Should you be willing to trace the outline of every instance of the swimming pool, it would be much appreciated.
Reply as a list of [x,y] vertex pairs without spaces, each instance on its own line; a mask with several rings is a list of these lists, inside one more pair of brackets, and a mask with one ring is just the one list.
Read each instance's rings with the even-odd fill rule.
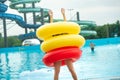
[[[14,50],[9,49],[9,51],[2,51],[1,49],[0,56],[0,80],[53,80],[53,68],[47,67],[42,63],[42,57],[45,55],[40,51],[39,46],[32,46],[31,45],[31,49],[27,49],[30,48],[30,47],[26,48],[20,47],[13,51]],[[75,69],[79,78],[79,80],[83,79],[86,80],[97,80],[95,79],[104,80],[111,80],[108,78],[115,77],[119,77],[120,80],[120,44],[107,44],[109,45],[104,45],[98,46],[96,45],[94,54],[91,52],[89,47],[87,46],[82,48],[83,54],[81,58],[76,62],[74,63]],[[64,67],[61,67],[60,78],[60,80],[72,80],[72,78],[66,66],[62,66]]]

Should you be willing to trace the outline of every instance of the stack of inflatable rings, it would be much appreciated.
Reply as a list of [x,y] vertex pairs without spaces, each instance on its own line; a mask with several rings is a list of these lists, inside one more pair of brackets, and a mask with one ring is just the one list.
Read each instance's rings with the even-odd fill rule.
[[42,42],[41,46],[41,50],[46,53],[44,57],[43,58],[43,63],[44,61],[45,65],[50,66],[54,66],[54,62],[58,61],[62,61],[62,65],[66,65],[65,64],[64,60],[68,59],[72,59],[73,62],[80,58],[80,57],[82,53],[82,51],[78,48],[80,48],[84,45],[85,41],[85,40],[80,34],[79,36],[80,30],[80,26],[77,24],[73,22],[54,22],[56,23],[52,23],[46,24],[42,26],[37,29],[36,34],[38,38],[44,41],[45,42]]

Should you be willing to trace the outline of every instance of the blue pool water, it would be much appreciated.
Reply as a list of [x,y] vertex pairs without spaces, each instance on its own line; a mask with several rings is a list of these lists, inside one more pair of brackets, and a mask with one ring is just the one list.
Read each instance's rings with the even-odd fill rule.
[[[8,52],[1,52],[0,55],[0,80],[36,80],[53,80],[53,68],[46,67],[42,62],[42,58],[44,54],[37,48],[33,50],[26,50],[24,51],[22,48],[20,48],[19,51],[12,52],[14,51]],[[109,45],[100,46],[96,46],[95,48],[95,52],[93,53],[91,52],[89,47],[86,47],[82,48],[83,54],[81,58],[76,62],[74,63],[75,69],[80,80],[81,79],[96,78],[109,77],[120,76],[120,44],[117,44],[113,45],[109,44]],[[62,66],[64,67],[61,67],[60,78],[60,80],[72,80],[72,78],[66,66]]]
[[[14,48],[0,49],[0,80],[53,80],[53,75],[54,69],[50,67],[47,67],[43,64],[42,59],[43,55],[44,57],[44,52],[43,54],[41,50],[40,52],[39,44],[38,46],[22,47]],[[117,44],[116,44],[97,45],[97,42],[96,44],[94,53],[90,50],[89,46],[86,46],[82,48],[83,53],[81,58],[77,61],[74,64],[75,70],[78,76],[79,80],[83,79],[86,80],[92,79],[95,80],[97,79],[102,80],[103,78],[116,77],[120,77],[120,43],[119,40]],[[60,78],[60,80],[72,80],[72,78],[66,66],[62,66],[64,67],[61,67]],[[104,79],[104,80],[108,80],[106,79]],[[120,78],[118,79],[119,80]]]

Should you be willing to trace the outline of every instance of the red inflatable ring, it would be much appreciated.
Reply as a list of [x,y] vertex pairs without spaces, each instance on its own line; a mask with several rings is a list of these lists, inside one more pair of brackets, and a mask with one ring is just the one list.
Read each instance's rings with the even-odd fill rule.
[[62,65],[66,65],[65,64],[64,60],[68,59],[72,59],[73,63],[74,62],[81,57],[82,51],[77,47],[69,46],[71,47],[64,47],[55,49],[48,52],[47,51],[47,55],[46,53],[44,57],[43,56],[43,61],[46,66],[53,67],[54,66],[54,62],[58,61],[62,61]]

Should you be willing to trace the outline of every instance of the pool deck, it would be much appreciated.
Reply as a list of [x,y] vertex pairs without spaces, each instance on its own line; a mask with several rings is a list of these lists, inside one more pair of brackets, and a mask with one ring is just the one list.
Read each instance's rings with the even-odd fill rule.
[[120,80],[120,76],[115,76],[113,77],[106,77],[96,78],[92,78],[82,79],[78,79],[81,80]]

